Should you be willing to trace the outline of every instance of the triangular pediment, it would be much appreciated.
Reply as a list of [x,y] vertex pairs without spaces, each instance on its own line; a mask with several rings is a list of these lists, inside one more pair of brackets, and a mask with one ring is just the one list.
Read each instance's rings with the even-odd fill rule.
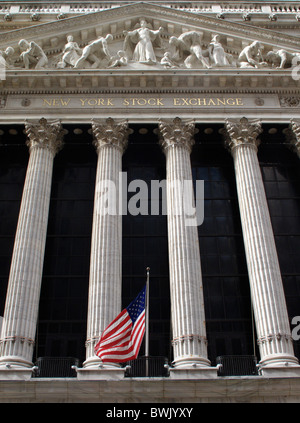
[[206,32],[223,34],[225,36],[237,38],[246,41],[252,41],[257,40],[268,44],[276,48],[300,49],[298,38],[271,30],[250,26],[246,24],[230,22],[225,20],[184,11],[179,9],[174,9],[149,3],[138,2],[133,4],[116,7],[98,12],[88,13],[58,21],[41,24],[37,24],[33,26],[7,32],[1,34],[0,47],[2,48],[10,44],[15,45],[21,38],[34,38],[35,41],[47,45],[47,39],[51,42],[49,38],[57,37],[58,39],[62,38],[71,33],[76,37],[84,42],[90,41],[100,34],[110,33],[114,32],[117,37],[125,29],[132,29],[140,18],[144,18],[155,27],[163,26],[166,32],[166,35],[179,34],[188,30],[197,30]]
[[[205,75],[216,75],[214,81],[210,81],[210,86],[218,78],[218,85],[224,85],[224,69],[228,76],[226,83],[228,87],[230,75],[235,76],[238,69],[242,76],[250,72],[266,77],[276,71],[280,79],[280,73],[291,67],[291,61],[300,51],[298,38],[273,31],[237,23],[149,3],[140,2],[56,21],[2,33],[0,43],[0,48],[3,52],[9,47],[14,48],[14,55],[7,58],[7,76],[12,78],[10,86],[18,87],[18,78],[26,77],[26,84],[30,87],[41,85],[47,88],[53,87],[50,78],[57,77],[61,87],[68,86],[66,80],[72,78],[74,86],[81,87],[85,84],[81,77],[85,72],[89,73],[89,83],[94,87],[99,85],[98,75],[106,76],[106,86],[132,86],[127,77],[133,79],[139,72],[139,85],[147,86],[147,82],[141,80],[157,73],[154,84],[159,84],[159,77],[170,72],[170,86],[175,87],[181,74],[186,84],[194,85],[186,78],[196,76],[195,72],[205,72]],[[22,54],[26,47],[20,45],[20,40],[27,40],[27,50],[32,41],[40,47],[46,58],[39,66],[35,66],[40,57],[26,63]],[[255,42],[259,42],[263,58],[259,59],[254,51],[253,58],[260,63],[258,67],[240,58],[241,52]],[[281,69],[276,69],[283,62],[278,55],[266,64],[267,53],[284,49],[288,54],[288,60]],[[110,56],[106,55],[100,42],[83,58],[84,48],[102,38],[106,39]],[[145,20],[150,33],[148,43],[136,33],[141,27],[141,19]],[[65,57],[68,35],[73,37],[69,40],[71,47],[76,45],[77,50]],[[44,75],[39,83],[32,80],[40,77],[42,71]],[[147,49],[152,51],[147,57],[142,57]],[[199,54],[204,58],[199,60]],[[202,83],[208,85],[203,79]]]

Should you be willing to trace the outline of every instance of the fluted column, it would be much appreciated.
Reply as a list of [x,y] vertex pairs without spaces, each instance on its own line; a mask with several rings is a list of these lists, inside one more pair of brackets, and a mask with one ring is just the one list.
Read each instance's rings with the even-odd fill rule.
[[37,123],[25,122],[25,128],[28,138],[27,143],[30,154],[20,209],[11,265],[0,344],[1,355],[0,360],[0,367],[4,366],[9,369],[22,368],[30,368],[32,364],[32,358],[35,339],[44,256],[48,219],[50,197],[54,156],[62,146],[63,130],[59,121],[48,122],[44,118]]
[[258,136],[262,131],[260,120],[243,118],[241,119],[227,119],[225,125],[226,129],[225,136],[225,143],[231,152],[234,162],[238,197],[243,234],[256,327],[261,358],[260,365],[264,368],[277,366],[278,367],[296,366],[298,361],[294,355],[293,346],[285,298],[275,243],[267,201],[257,155],[257,148],[259,144]]
[[[190,155],[194,141],[195,125],[191,122],[184,123],[179,117],[173,120],[159,121],[160,144],[166,156],[167,188],[168,234],[171,305],[173,337],[174,364],[175,368],[196,366],[205,367],[211,366],[207,357],[207,345],[200,257],[197,226],[188,226],[185,213],[184,194],[184,181],[192,181]],[[194,195],[190,191],[190,201],[194,202]]]
[[[122,215],[119,209],[119,180],[122,169],[122,155],[126,147],[129,133],[127,122],[117,122],[110,118],[103,122],[93,121],[92,126],[94,142],[98,155],[94,204],[90,267],[87,332],[85,368],[99,366],[100,360],[94,353],[94,347],[102,333],[108,325],[121,311],[121,287],[122,283],[121,272],[122,244]],[[104,367],[110,367],[108,362]]]
[[292,119],[290,124],[289,127],[289,133],[287,137],[293,149],[297,154],[300,159],[300,119]]

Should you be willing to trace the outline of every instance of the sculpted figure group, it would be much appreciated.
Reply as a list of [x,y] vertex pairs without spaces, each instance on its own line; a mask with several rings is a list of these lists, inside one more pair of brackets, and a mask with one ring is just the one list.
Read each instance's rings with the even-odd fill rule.
[[220,34],[212,35],[211,41],[204,46],[201,32],[193,31],[184,32],[179,37],[171,36],[168,41],[162,38],[164,28],[153,30],[150,24],[142,18],[132,31],[122,31],[125,37],[122,48],[112,55],[109,45],[113,40],[113,34],[99,37],[82,48],[74,41],[72,34],[67,36],[67,41],[61,54],[52,63],[41,47],[35,41],[19,40],[19,46],[20,52],[18,60],[13,60],[15,53],[13,48],[9,47],[4,51],[0,51],[0,56],[7,68],[22,67],[26,69],[60,68],[90,68],[94,69],[113,68],[139,64],[163,67],[167,69],[174,68],[200,68],[207,69],[223,67],[258,68],[270,67],[280,69],[293,67],[300,62],[300,52],[292,53],[284,50],[270,51],[264,56],[263,52],[264,48],[259,41],[255,41],[243,48],[239,55],[235,57],[227,52],[221,43]]

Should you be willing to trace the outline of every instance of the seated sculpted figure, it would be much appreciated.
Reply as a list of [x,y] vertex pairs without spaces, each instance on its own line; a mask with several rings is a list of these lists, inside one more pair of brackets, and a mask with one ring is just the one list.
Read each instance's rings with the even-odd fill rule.
[[24,65],[26,69],[29,69],[31,65],[35,65],[35,69],[40,69],[44,67],[48,62],[47,56],[39,45],[33,41],[29,42],[23,39],[18,42],[20,49],[22,52],[20,56],[23,60]]
[[201,34],[195,31],[190,31],[180,35],[178,38],[173,36],[170,38],[169,43],[171,46],[175,47],[175,53],[173,59],[179,62],[184,61],[184,65],[188,68],[191,68],[195,66],[200,63],[205,68],[211,68],[211,67],[208,61],[204,56],[201,46]]
[[266,57],[266,61],[270,67],[275,67],[278,69],[289,68],[299,63],[300,59],[300,53],[290,53],[283,49],[279,49],[281,50],[273,51],[267,53]]
[[7,47],[4,52],[0,50],[0,59],[1,57],[5,68],[12,68],[14,64],[12,57],[15,51],[13,47]]
[[76,62],[74,66],[76,68],[81,68],[85,61],[89,61],[93,63],[91,68],[96,68],[100,67],[101,61],[104,59],[111,60],[111,55],[108,48],[108,42],[112,41],[114,37],[110,34],[107,34],[106,37],[100,37],[83,48],[82,53],[78,60]]
[[162,58],[160,63],[167,69],[170,68],[175,68],[179,66],[172,60],[171,53],[169,52],[165,52],[163,57]]
[[128,60],[124,51],[123,50],[119,50],[117,53],[117,55],[113,56],[112,57],[109,64],[108,68],[118,67],[125,66],[128,64]]
[[73,37],[74,36],[71,35],[67,36],[67,43],[64,48],[62,57],[60,61],[57,65],[58,68],[64,68],[68,65],[74,67],[74,66],[81,55],[81,50],[77,43],[73,41]]
[[149,24],[142,18],[140,21],[140,27],[132,31],[124,31],[125,38],[124,43],[124,50],[129,57],[133,56],[132,57],[133,61],[134,61],[146,64],[156,64],[156,56],[154,51],[153,44],[156,41],[158,44],[160,41],[160,35],[163,31],[163,28],[161,27],[157,30],[153,30],[149,28]]
[[238,61],[239,66],[243,68],[243,67],[258,68],[266,66],[266,62],[264,62],[262,52],[263,48],[259,42],[255,41],[243,49],[239,56]]

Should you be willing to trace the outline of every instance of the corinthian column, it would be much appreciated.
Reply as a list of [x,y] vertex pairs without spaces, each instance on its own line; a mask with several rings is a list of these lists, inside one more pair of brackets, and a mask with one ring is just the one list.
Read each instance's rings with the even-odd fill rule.
[[260,120],[254,120],[243,119],[226,119],[225,143],[231,152],[234,162],[238,197],[251,292],[261,358],[260,364],[263,374],[273,375],[272,368],[277,376],[280,372],[280,368],[288,370],[290,365],[297,367],[298,361],[294,354],[293,345],[283,287],[275,243],[263,182],[257,155],[257,148],[259,144],[258,135],[262,132]]
[[62,139],[63,131],[59,121],[48,122],[44,118],[37,123],[25,122],[25,129],[28,136],[27,144],[30,154],[19,215],[10,272],[0,344],[1,349],[0,366],[10,370],[31,368],[37,321],[47,228],[52,177],[53,161],[55,155],[62,146]]
[[[102,333],[108,325],[121,311],[121,286],[122,282],[121,273],[122,241],[122,215],[119,210],[119,180],[122,169],[122,155],[127,145],[129,132],[127,121],[117,122],[110,118],[103,122],[93,121],[92,128],[95,140],[94,141],[98,156],[95,192],[91,250],[87,330],[86,353],[86,360],[83,368],[98,368],[101,362],[94,352],[94,347]],[[115,364],[106,363],[103,368],[116,367]]]
[[[195,125],[191,122],[184,123],[180,118],[159,122],[160,144],[166,156],[167,188],[168,234],[170,281],[171,307],[171,313],[173,335],[174,369],[185,369],[210,368],[210,362],[207,357],[207,345],[203,293],[198,234],[196,225],[192,226],[187,225],[187,217],[185,213],[185,200],[189,200],[183,191],[185,188],[184,181],[192,182],[190,155],[194,141]],[[191,189],[190,194],[190,202],[194,203],[194,196]]]
[[297,154],[300,159],[300,119],[292,119],[289,128],[288,132],[286,132],[287,137],[293,149]]

